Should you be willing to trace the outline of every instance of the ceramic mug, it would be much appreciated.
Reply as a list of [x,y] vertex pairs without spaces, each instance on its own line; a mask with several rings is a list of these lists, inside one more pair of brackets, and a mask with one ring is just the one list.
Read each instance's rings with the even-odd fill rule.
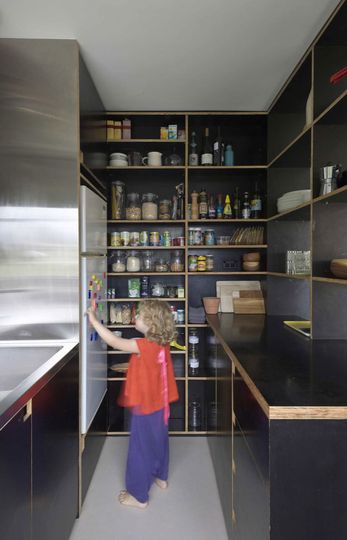
[[155,151],[151,151],[153,152],[149,152],[147,156],[143,158],[142,162],[144,165],[148,164],[148,166],[157,167],[162,165],[162,153]]

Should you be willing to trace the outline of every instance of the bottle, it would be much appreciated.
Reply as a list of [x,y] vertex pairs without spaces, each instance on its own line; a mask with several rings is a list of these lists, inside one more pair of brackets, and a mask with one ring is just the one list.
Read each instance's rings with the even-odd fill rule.
[[181,183],[180,184],[176,186],[177,200],[177,219],[184,219],[184,185],[185,184]]
[[251,201],[251,216],[249,216],[253,219],[257,219],[261,217],[262,207],[262,202],[260,194],[258,190],[258,186],[256,181],[255,186],[254,194]]
[[238,189],[236,186],[234,196],[233,211],[234,215],[234,219],[240,219],[241,213],[241,207]]
[[232,148],[232,145],[227,145],[225,150],[224,157],[224,165],[227,166],[233,166],[234,164],[234,152]]
[[250,217],[250,209],[249,196],[248,192],[244,192],[244,195],[242,209],[242,218],[245,219],[249,219]]
[[196,134],[193,130],[191,137],[190,149],[189,154],[189,166],[198,166],[199,162],[199,160],[197,150],[197,144],[195,139],[196,135]]
[[201,406],[200,402],[196,399],[194,399],[189,403],[188,410],[188,427],[190,431],[199,431],[201,428],[202,419]]
[[199,355],[198,351],[199,339],[197,331],[194,327],[189,330],[188,343],[188,376],[198,376],[199,370]]
[[212,149],[209,137],[209,128],[205,128],[204,142],[203,145],[203,152],[201,158],[201,165],[210,166],[213,164],[213,158]]
[[199,212],[198,197],[198,193],[195,191],[193,191],[191,195],[192,200],[191,211],[191,218],[192,220],[196,220],[199,219]]
[[208,218],[210,219],[214,219],[216,216],[216,210],[215,206],[214,195],[212,194],[209,195],[208,212]]
[[208,212],[207,199],[207,194],[205,189],[203,188],[202,188],[199,195],[199,218],[202,219],[206,219],[207,217]]
[[220,127],[218,127],[218,132],[216,140],[214,141],[213,148],[213,165],[218,166],[219,166],[223,165],[224,161],[224,145],[222,141],[220,129]]
[[232,218],[232,210],[230,202],[230,198],[229,194],[227,194],[225,200],[225,202],[223,212],[223,218],[230,219]]
[[217,219],[219,219],[223,218],[223,208],[224,210],[222,199],[222,194],[218,194],[217,197],[216,214]]

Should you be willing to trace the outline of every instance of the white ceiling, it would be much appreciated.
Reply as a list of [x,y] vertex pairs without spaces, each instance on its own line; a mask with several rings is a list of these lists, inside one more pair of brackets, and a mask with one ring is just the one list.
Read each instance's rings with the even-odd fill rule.
[[61,0],[0,0],[0,36],[23,38],[73,38],[78,40],[87,65],[106,108],[112,110],[266,110],[273,98],[340,0]]

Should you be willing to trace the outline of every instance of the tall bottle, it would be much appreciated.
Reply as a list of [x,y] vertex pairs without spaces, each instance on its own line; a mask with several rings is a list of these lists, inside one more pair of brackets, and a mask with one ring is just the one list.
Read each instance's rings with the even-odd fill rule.
[[223,205],[222,194],[219,193],[217,196],[216,213],[217,220],[223,218],[223,211],[224,207]]
[[199,214],[198,193],[195,191],[193,191],[191,195],[192,200],[191,211],[191,218],[192,220],[196,220],[199,219]]
[[239,190],[237,186],[235,189],[234,197],[233,208],[234,219],[240,219],[241,215],[241,205],[239,195]]
[[253,219],[257,219],[261,217],[262,211],[262,202],[260,194],[258,188],[257,181],[255,184],[255,188],[253,196],[251,202],[251,218]]
[[233,146],[229,144],[228,146],[227,144],[224,154],[224,165],[227,166],[233,166],[234,164],[234,153],[232,147]]
[[251,209],[250,208],[249,196],[248,192],[244,192],[244,195],[242,207],[242,218],[245,219],[249,219],[250,217],[250,213]]
[[188,344],[188,366],[189,376],[197,376],[199,373],[199,355],[198,351],[199,341],[198,331],[194,328],[189,329]]
[[208,214],[207,194],[206,189],[202,188],[199,195],[199,215],[200,219],[206,219]]
[[224,208],[223,213],[223,218],[227,219],[231,219],[232,217],[232,210],[231,205],[230,198],[229,194],[227,194],[225,200]]
[[197,144],[195,139],[196,137],[196,132],[193,131],[191,135],[191,140],[189,148],[189,166],[198,166],[199,162],[199,159],[197,151]]
[[201,158],[201,165],[207,166],[211,166],[213,164],[213,160],[212,147],[210,141],[209,132],[209,128],[205,128],[205,132],[203,146],[203,152]]
[[216,140],[214,141],[213,148],[213,165],[218,166],[219,166],[223,165],[224,161],[224,145],[222,141],[221,134],[221,130],[219,126],[218,128],[218,132]]
[[208,206],[208,218],[210,219],[214,219],[216,216],[216,210],[214,196],[215,195],[211,194],[209,195]]

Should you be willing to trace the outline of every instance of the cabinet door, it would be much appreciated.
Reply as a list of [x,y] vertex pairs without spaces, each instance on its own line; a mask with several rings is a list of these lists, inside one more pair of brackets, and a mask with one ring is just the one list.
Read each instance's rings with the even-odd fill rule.
[[26,406],[0,431],[0,538],[4,540],[26,540],[30,539],[31,522],[31,417],[26,418]]
[[75,519],[78,511],[78,460],[79,456],[78,403],[79,388],[78,381],[78,355],[75,355],[33,399],[33,414],[32,419],[33,431],[33,540],[68,540]]

